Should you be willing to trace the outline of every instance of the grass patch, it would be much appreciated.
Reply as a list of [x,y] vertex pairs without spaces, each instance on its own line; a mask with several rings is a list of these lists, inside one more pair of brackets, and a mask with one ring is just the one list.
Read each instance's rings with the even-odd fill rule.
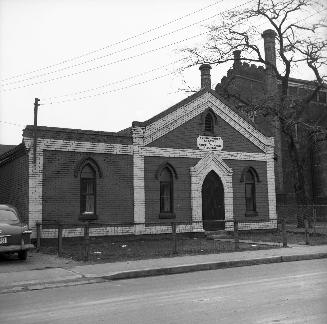
[[[174,249],[174,242],[170,234],[157,234],[159,235],[127,236],[110,236],[90,237],[89,257],[89,261],[94,262],[112,262],[167,257],[172,257],[178,255],[191,255],[229,252],[234,251],[234,242],[231,240],[216,240],[207,238],[203,235],[185,234],[177,234],[177,254],[173,253]],[[82,237],[74,238],[63,238],[63,242],[62,255],[73,259],[79,261],[84,259],[84,242]],[[52,254],[57,254],[57,239],[43,239],[41,243],[41,252]],[[265,249],[273,247],[262,244],[240,243],[239,251]]]
[[[268,232],[261,232],[239,232],[239,239],[247,240],[251,240],[257,242],[269,242],[282,244],[282,237],[280,231]],[[290,244],[305,244],[305,235],[303,230],[299,231],[291,229],[287,231],[287,242]],[[327,244],[327,235],[320,233],[310,233],[309,238],[310,245],[320,245]]]
[[[211,239],[200,233],[178,233],[176,241],[176,247],[177,253],[174,253],[174,242],[171,234],[144,235],[99,236],[97,237],[90,237],[89,244],[89,262],[109,262],[126,261],[165,257],[172,257],[178,255],[193,255],[230,252],[235,251],[235,247],[233,239],[233,233],[228,234],[226,239]],[[272,231],[257,231],[239,231],[239,238],[240,242],[238,251],[268,249],[282,246],[282,238],[280,230]],[[85,250],[85,245],[83,237],[76,237],[74,238],[63,238],[62,251],[62,256],[78,261],[84,260]],[[305,237],[304,232],[293,228],[288,228],[287,235],[287,240],[288,244],[305,244]],[[41,252],[51,254],[57,254],[57,239],[42,239],[41,244]],[[310,233],[310,245],[316,245],[327,244],[327,232]]]

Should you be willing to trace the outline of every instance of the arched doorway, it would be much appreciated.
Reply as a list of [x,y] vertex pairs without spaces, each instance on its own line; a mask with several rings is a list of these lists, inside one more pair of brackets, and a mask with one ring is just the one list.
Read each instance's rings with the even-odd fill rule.
[[216,230],[225,228],[224,222],[215,222],[215,220],[224,220],[225,218],[224,194],[224,190],[222,182],[220,178],[214,171],[210,171],[205,178],[202,187],[202,212],[203,226],[204,230]]

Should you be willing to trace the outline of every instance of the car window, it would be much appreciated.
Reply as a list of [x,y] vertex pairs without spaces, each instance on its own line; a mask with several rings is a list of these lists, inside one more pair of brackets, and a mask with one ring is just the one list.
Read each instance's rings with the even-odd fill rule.
[[19,221],[17,216],[13,211],[7,210],[0,210],[0,222],[11,223],[17,223],[15,222]]

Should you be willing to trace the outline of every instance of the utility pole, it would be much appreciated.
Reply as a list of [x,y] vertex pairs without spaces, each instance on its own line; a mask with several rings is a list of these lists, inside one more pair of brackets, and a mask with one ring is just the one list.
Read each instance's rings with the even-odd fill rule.
[[33,147],[34,151],[33,158],[34,165],[36,162],[36,157],[37,139],[37,122],[38,108],[40,104],[39,103],[40,99],[36,98],[35,97],[34,106],[34,140]]

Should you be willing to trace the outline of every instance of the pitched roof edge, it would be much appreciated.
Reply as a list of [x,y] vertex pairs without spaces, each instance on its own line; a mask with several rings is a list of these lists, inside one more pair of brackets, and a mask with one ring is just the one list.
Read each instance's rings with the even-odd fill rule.
[[224,104],[231,109],[248,123],[258,130],[259,131],[260,131],[255,124],[246,114],[235,107],[234,104],[229,101],[218,94],[213,90],[209,90],[209,94],[210,93]]
[[28,151],[24,143],[23,142],[21,143],[10,150],[1,155],[0,156],[0,166],[4,165],[28,153],[26,152]]
[[237,115],[241,118],[255,130],[258,134],[260,138],[253,134],[253,136],[257,138],[263,145],[268,146],[274,145],[274,137],[268,136],[265,135],[256,125],[256,124],[251,121],[246,115],[235,108],[228,103],[224,102],[219,95],[218,95],[214,92],[210,92],[215,98],[223,103],[226,107],[230,109]]
[[246,114],[237,109],[233,104],[215,92],[215,90],[206,88],[202,88],[202,89],[172,106],[163,111],[147,120],[142,122],[138,121],[133,121],[132,126],[133,127],[145,127],[149,125],[163,117],[168,114],[174,111],[180,107],[187,104],[196,99],[200,96],[207,92],[210,93],[227,106],[231,109],[247,122],[260,132],[262,131],[256,126],[254,122],[249,119],[246,115]]
[[145,127],[149,125],[163,117],[168,114],[174,111],[180,107],[189,103],[208,91],[213,91],[206,88],[202,88],[197,92],[184,99],[172,106],[168,108],[156,115],[147,120],[142,122],[138,121],[133,121],[132,126],[133,127],[137,127],[135,126],[141,127]]
[[[110,132],[100,131],[88,130],[69,128],[51,127],[45,126],[37,126],[37,129],[41,131],[52,131],[66,133],[75,133],[79,134],[98,135],[106,136],[121,137],[131,137],[131,135],[126,134],[122,134],[119,132]],[[26,125],[25,129],[23,131],[23,136],[25,135],[24,133],[28,131],[33,131],[34,126],[32,125]]]

